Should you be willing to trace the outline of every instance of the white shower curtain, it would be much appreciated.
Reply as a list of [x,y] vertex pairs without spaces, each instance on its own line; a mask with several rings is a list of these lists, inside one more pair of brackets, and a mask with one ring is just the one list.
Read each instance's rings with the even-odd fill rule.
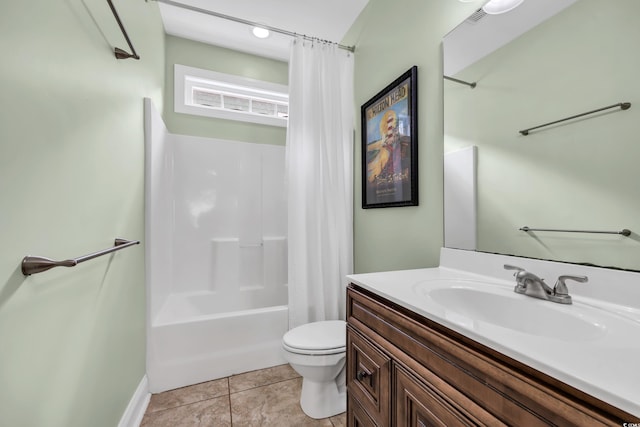
[[353,55],[334,45],[297,39],[293,41],[289,67],[289,119],[286,148],[288,203],[288,266],[289,328],[315,321],[345,319],[345,275],[352,273],[353,265],[353,127]]

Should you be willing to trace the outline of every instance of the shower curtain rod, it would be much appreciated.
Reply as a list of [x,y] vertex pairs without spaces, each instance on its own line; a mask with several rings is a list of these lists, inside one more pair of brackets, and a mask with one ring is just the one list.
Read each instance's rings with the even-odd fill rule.
[[232,21],[254,27],[258,27],[266,29],[270,31],[293,37],[301,37],[306,40],[313,41],[317,41],[334,44],[341,49],[343,49],[352,52],[356,51],[354,46],[346,46],[338,43],[301,34],[262,24],[212,11],[181,3],[170,0],[154,0],[154,1],[204,14]]

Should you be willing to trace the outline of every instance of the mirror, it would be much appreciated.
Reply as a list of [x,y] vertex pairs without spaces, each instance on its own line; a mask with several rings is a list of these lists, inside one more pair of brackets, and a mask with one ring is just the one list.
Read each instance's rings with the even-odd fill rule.
[[[444,80],[444,127],[445,177],[451,174],[447,158],[468,147],[475,147],[477,159],[460,166],[476,180],[466,186],[474,193],[463,195],[445,179],[445,245],[488,252],[636,270],[640,270],[640,144],[637,134],[640,126],[640,56],[638,52],[640,4],[637,0],[618,0],[611,2],[596,0],[525,0],[518,8],[501,15],[474,14],[444,38],[444,75],[463,81]],[[455,225],[457,209],[446,201],[463,199],[476,209],[475,227],[467,227],[471,243],[458,244],[451,231]],[[615,107],[532,130],[526,136],[519,131],[623,102],[631,103],[629,110]],[[613,234],[552,231],[521,231],[526,226],[535,229],[614,232]],[[629,236],[614,233],[624,229],[632,231]],[[475,220],[462,217],[461,227]],[[473,88],[463,82],[477,84]]]

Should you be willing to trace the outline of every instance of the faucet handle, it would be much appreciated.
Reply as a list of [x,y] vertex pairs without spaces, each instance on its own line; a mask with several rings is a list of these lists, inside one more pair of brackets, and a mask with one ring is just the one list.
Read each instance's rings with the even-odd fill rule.
[[565,282],[567,280],[572,280],[577,282],[584,283],[588,281],[588,277],[586,276],[563,275],[559,276],[553,289],[554,295],[561,296],[568,296],[568,289]]
[[526,270],[522,268],[517,266],[506,264],[503,265],[504,269],[509,270],[516,270],[516,275],[517,273],[518,272],[524,271]]
[[517,278],[518,278],[518,274],[522,272],[525,272],[526,270],[520,267],[512,265],[507,264],[503,264],[505,265],[503,266],[505,270],[515,270],[515,272],[513,275]]

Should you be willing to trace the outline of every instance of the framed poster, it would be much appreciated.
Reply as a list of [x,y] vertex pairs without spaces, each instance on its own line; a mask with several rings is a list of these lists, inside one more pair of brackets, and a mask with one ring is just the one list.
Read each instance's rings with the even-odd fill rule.
[[361,106],[362,131],[362,209],[404,206],[418,206],[417,125],[417,66],[414,66]]

